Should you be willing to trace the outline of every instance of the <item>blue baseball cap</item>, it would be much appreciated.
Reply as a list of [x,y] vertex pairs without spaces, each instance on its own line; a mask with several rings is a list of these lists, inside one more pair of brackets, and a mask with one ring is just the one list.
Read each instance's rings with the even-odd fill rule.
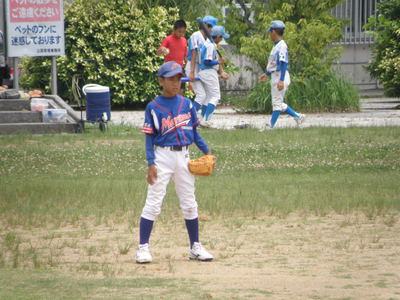
[[218,23],[218,19],[212,16],[206,16],[202,19],[203,23],[205,23],[212,26],[213,27],[217,25]]
[[178,74],[182,76],[183,76],[183,71],[181,65],[180,66],[177,62],[171,61],[165,63],[159,68],[158,73],[158,77],[160,77],[167,78],[172,77]]
[[222,26],[216,26],[211,29],[211,36],[214,37],[218,37],[216,36],[223,37],[225,39],[229,38],[230,36],[229,34],[225,32],[225,28]]
[[285,24],[282,21],[278,20],[274,20],[276,21],[272,21],[269,28],[268,28],[267,32],[269,32],[273,29],[283,29],[285,28]]

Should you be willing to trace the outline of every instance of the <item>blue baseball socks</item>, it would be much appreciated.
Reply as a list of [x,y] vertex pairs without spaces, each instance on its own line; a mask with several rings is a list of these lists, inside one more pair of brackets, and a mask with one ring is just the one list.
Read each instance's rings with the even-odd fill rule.
[[193,101],[193,104],[197,112],[198,111],[199,111],[201,107],[201,104],[195,101]]
[[[281,111],[273,111],[272,114],[270,123],[270,127],[273,129],[281,113]],[[286,113],[293,117],[297,119],[298,118],[300,117],[299,114],[294,111],[291,107],[287,106],[287,108],[284,113]]]
[[204,120],[207,110],[207,105],[202,105],[201,108],[201,115]]
[[272,114],[270,123],[270,127],[273,128],[274,128],[275,125],[281,113],[281,111],[273,111]]
[[[153,228],[154,221],[149,220],[142,217],[141,216],[140,223],[140,243],[141,245],[149,243],[150,236]],[[185,220],[185,222],[189,237],[190,241],[190,247],[192,247],[194,242],[199,242],[199,223],[198,218],[194,218],[196,219],[189,220]]]
[[205,120],[208,121],[213,113],[215,109],[215,105],[211,104],[208,104],[207,107],[205,114]]
[[154,221],[149,220],[142,217],[141,216],[140,223],[140,244],[142,245],[148,243],[149,243],[150,235],[153,227]]
[[292,108],[288,106],[285,112],[286,113],[295,118],[299,118],[300,117]]
[[192,248],[194,242],[199,242],[199,223],[198,218],[194,218],[196,219],[188,220],[185,219],[186,226],[188,233],[190,241],[190,248]]

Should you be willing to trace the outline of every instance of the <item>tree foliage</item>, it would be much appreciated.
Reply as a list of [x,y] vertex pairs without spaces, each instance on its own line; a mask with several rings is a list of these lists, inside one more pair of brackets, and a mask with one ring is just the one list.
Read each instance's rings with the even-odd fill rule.
[[274,0],[267,3],[251,0],[239,0],[235,1],[231,0],[228,3],[230,10],[230,14],[226,20],[228,32],[232,33],[235,37],[230,39],[230,43],[234,43],[242,53],[254,59],[261,67],[265,68],[270,51],[273,45],[266,31],[272,20],[283,20],[286,26],[284,38],[289,47],[290,63],[291,69],[301,77],[308,77],[317,74],[327,74],[333,61],[337,59],[342,47],[332,46],[333,42],[340,40],[344,23],[330,14],[329,10],[335,7],[342,0],[286,0],[282,1]]
[[400,0],[388,0],[378,4],[376,17],[372,16],[365,28],[372,30],[371,32],[374,36],[375,42],[373,45],[373,50],[372,61],[367,69],[371,72],[371,76],[380,80],[384,87],[385,93],[389,96],[400,96],[400,11]]
[[[146,9],[140,6],[138,1],[132,0],[75,0],[65,9],[66,30],[66,55],[57,58],[59,79],[64,91],[70,84],[72,75],[76,73],[83,73],[83,78],[87,78],[87,82],[93,82],[109,86],[113,94],[113,101],[119,103],[141,102],[149,100],[159,94],[159,87],[156,72],[163,60],[155,55],[156,50],[165,36],[171,32],[172,25],[178,17],[178,10],[174,8],[167,9],[161,6],[150,7]],[[45,79],[49,72],[50,60],[45,58],[34,58],[26,60],[25,74],[21,84],[32,87],[32,83],[43,84],[43,82],[34,82],[33,74],[28,73],[30,69],[41,68],[48,68],[48,73],[42,74]],[[85,62],[84,59],[94,59],[95,63]],[[64,94],[63,97],[72,98]]]

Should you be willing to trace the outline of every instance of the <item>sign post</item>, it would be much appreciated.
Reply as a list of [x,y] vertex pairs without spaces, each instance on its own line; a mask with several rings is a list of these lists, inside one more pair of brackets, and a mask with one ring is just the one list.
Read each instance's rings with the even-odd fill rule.
[[[55,57],[65,55],[64,19],[63,0],[6,0],[6,14],[7,44],[8,56],[15,58],[26,56],[48,56],[52,57],[52,93],[57,94],[56,79],[56,74]],[[18,73],[16,69],[14,71],[14,81],[17,86]]]

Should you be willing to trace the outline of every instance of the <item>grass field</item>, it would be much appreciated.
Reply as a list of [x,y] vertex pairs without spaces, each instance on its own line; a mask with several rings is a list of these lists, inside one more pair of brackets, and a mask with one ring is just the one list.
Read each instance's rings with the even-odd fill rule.
[[[208,178],[197,178],[196,193],[199,204],[202,242],[216,257],[215,262],[203,264],[187,261],[187,237],[172,183],[152,237],[154,264],[139,267],[133,262],[138,235],[138,221],[146,194],[144,137],[136,128],[113,127],[105,134],[93,130],[81,135],[31,136],[0,136],[0,299],[160,299],[350,299],[400,299],[400,277],[396,266],[400,265],[400,225],[398,219],[400,208],[400,128],[320,128],[279,130],[261,133],[250,129],[232,131],[202,130],[202,134],[218,159],[216,173]],[[192,158],[201,154],[192,146]]]

